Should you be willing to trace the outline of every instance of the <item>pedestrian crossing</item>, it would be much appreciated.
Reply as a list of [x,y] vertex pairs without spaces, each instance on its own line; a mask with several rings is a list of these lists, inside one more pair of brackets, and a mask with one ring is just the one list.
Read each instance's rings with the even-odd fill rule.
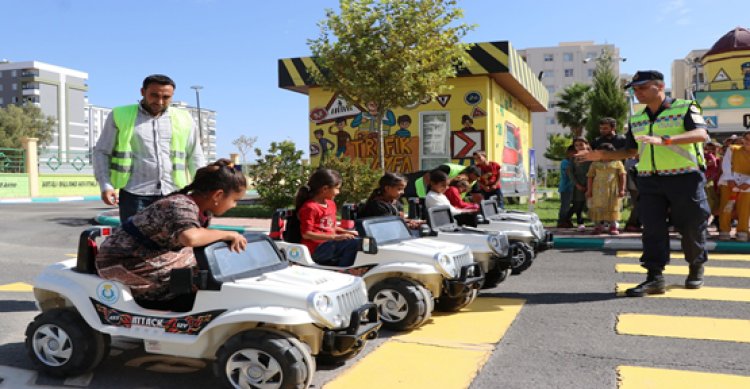
[[[615,330],[619,336],[639,336],[665,338],[678,338],[690,342],[731,342],[739,344],[750,344],[750,281],[747,288],[722,287],[722,280],[750,278],[750,270],[747,265],[750,260],[750,254],[719,254],[711,253],[705,268],[705,277],[707,285],[697,290],[688,290],[681,284],[668,285],[666,294],[646,296],[650,299],[674,299],[746,304],[741,309],[727,310],[723,317],[701,316],[698,308],[690,315],[659,314],[660,305],[649,306],[649,312],[622,312],[617,315]],[[737,375],[654,367],[622,365],[617,367],[618,389],[665,388],[750,388],[750,376]],[[625,276],[630,273],[644,274],[647,272],[638,264],[632,263],[634,259],[640,258],[641,252],[623,251],[616,253],[617,260],[615,271]],[[675,261],[664,270],[665,276],[687,276],[688,268],[684,261]],[[637,285],[634,283],[617,282],[616,287],[617,295],[624,295],[625,290]],[[683,253],[672,252],[671,259],[684,259]],[[674,366],[675,360],[664,360],[663,366],[668,367]]]

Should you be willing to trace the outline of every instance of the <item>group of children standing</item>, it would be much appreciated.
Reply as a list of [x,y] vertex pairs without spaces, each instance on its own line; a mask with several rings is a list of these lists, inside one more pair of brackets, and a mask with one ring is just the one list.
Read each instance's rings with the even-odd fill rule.
[[719,240],[730,240],[732,224],[736,219],[736,233],[735,238],[739,241],[748,241],[750,220],[750,131],[746,131],[741,137],[734,136],[727,139],[723,146],[713,142],[709,142],[704,149],[707,168],[706,173],[707,183],[706,187],[707,195],[714,219],[718,216],[719,222]]
[[[626,187],[626,171],[622,161],[600,161],[594,162],[576,161],[573,156],[578,152],[591,149],[589,143],[585,138],[576,138],[573,143],[566,151],[566,157],[561,164],[561,177],[558,189],[561,200],[561,205],[558,217],[558,227],[574,227],[571,221],[575,215],[577,224],[577,230],[582,233],[586,231],[583,214],[588,209],[588,215],[594,225],[593,234],[600,234],[606,231],[612,235],[619,235],[618,222]],[[614,145],[608,143],[603,143],[597,149],[602,150],[615,151]]]

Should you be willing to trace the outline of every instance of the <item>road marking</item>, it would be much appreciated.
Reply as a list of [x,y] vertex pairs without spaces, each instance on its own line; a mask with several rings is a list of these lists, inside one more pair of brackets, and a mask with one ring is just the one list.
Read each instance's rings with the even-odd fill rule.
[[693,339],[727,341],[745,343],[750,343],[750,320],[731,319],[707,317],[693,317],[640,314],[627,313],[618,315],[616,330],[617,334],[654,336]]
[[32,285],[21,282],[17,282],[9,284],[0,285],[0,292],[32,292],[33,290]]
[[[750,303],[750,289],[714,287],[705,287],[695,290],[685,289],[683,285],[675,285],[667,285],[667,293],[656,295],[648,295],[648,297],[686,299],[719,301],[738,302],[746,302]],[[622,283],[617,283],[616,288],[617,296],[623,296],[626,289],[636,286],[636,284]]]
[[439,388],[450,389],[467,388],[490,356],[497,342],[502,338],[520,311],[525,301],[520,299],[492,298],[481,297],[460,312],[453,314],[436,313],[431,322],[409,333],[395,336],[367,355],[346,371],[324,386],[325,389],[339,389],[361,387],[405,388],[415,389]]
[[[744,254],[731,254],[709,253],[708,257],[710,261],[718,260],[719,261],[750,261],[750,255]],[[616,254],[617,257],[626,258],[635,258],[640,259],[642,252],[632,251],[617,251]],[[671,252],[670,257],[672,259],[684,259],[684,254],[680,252]]]
[[71,254],[67,253],[69,254],[65,254],[66,257],[75,258],[77,257],[77,254]]
[[671,389],[706,388],[738,389],[750,387],[750,377],[745,376],[677,370],[632,366],[618,366],[617,370],[618,374],[618,389],[641,389],[648,388]]
[[[742,268],[738,268],[716,267],[706,266],[704,272],[704,276],[729,277],[735,277],[750,278],[750,269]],[[646,269],[637,264],[616,264],[615,267],[616,272],[623,273],[646,273]],[[688,275],[688,266],[682,266],[668,265],[662,274],[669,275]]]

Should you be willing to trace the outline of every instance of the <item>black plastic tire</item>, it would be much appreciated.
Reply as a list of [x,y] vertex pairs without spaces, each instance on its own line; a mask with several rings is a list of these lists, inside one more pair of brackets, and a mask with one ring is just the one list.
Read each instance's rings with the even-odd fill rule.
[[436,300],[435,310],[443,312],[456,312],[472,303],[477,296],[478,292],[476,289],[472,289],[456,297],[452,297],[442,296]]
[[227,388],[254,387],[274,387],[282,389],[301,389],[305,387],[309,374],[313,374],[306,365],[304,354],[307,350],[301,350],[281,334],[258,330],[250,330],[233,336],[217,351],[214,372]]
[[35,366],[40,370],[50,375],[64,377],[79,375],[91,371],[108,355],[109,347],[109,337],[92,329],[77,312],[69,309],[53,309],[44,312],[39,315],[27,326],[25,343],[28,354]]
[[421,290],[421,285],[412,280],[401,278],[387,278],[373,285],[368,292],[370,300],[378,306],[383,327],[395,331],[406,331],[417,327],[423,323],[430,315],[428,308],[429,304],[425,300],[425,295]]
[[534,258],[533,248],[522,242],[512,242],[509,249],[514,258],[514,264],[512,268],[511,275],[517,275],[528,269],[532,265]]
[[485,278],[481,289],[488,289],[496,287],[500,283],[506,280],[509,275],[510,275],[511,269],[507,268],[502,268],[496,264],[495,267],[491,269],[485,273]]

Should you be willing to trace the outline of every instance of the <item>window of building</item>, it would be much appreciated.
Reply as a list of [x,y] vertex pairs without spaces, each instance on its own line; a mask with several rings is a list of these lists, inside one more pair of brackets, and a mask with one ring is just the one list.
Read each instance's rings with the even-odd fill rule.
[[591,60],[597,58],[598,54],[595,52],[590,52],[586,53],[586,58],[587,58]]
[[564,76],[567,77],[573,77],[573,69],[564,69]]
[[553,62],[554,60],[554,55],[552,54],[545,54],[543,55],[544,59],[544,62]]
[[547,89],[549,94],[551,95],[555,93],[556,90],[555,86],[546,86]]
[[565,53],[563,53],[563,61],[566,62],[573,62],[573,53],[567,52]]
[[16,70],[12,70],[11,73],[11,77],[15,77],[17,76],[17,72]]
[[4,85],[2,84],[0,84],[0,91],[3,91]]
[[14,104],[18,103],[18,98],[17,96],[13,96],[11,102]]
[[554,70],[543,70],[543,78],[554,78]]
[[17,83],[13,83],[12,86],[12,90],[15,91],[17,90]]
[[449,143],[450,127],[449,129],[450,118],[448,112],[421,112],[420,115],[420,147],[422,151],[421,156],[421,169],[425,170],[434,168],[442,164],[450,161]]
[[587,75],[589,78],[593,78],[595,73],[595,69],[587,69]]
[[545,121],[547,125],[555,125],[556,123],[556,121],[554,117],[547,117]]
[[557,103],[554,101],[550,100],[548,103],[548,109],[552,109],[555,108]]
[[1,79],[3,75],[3,71],[0,71],[0,77]]
[[0,105],[4,104],[4,100],[1,96],[0,99]]

